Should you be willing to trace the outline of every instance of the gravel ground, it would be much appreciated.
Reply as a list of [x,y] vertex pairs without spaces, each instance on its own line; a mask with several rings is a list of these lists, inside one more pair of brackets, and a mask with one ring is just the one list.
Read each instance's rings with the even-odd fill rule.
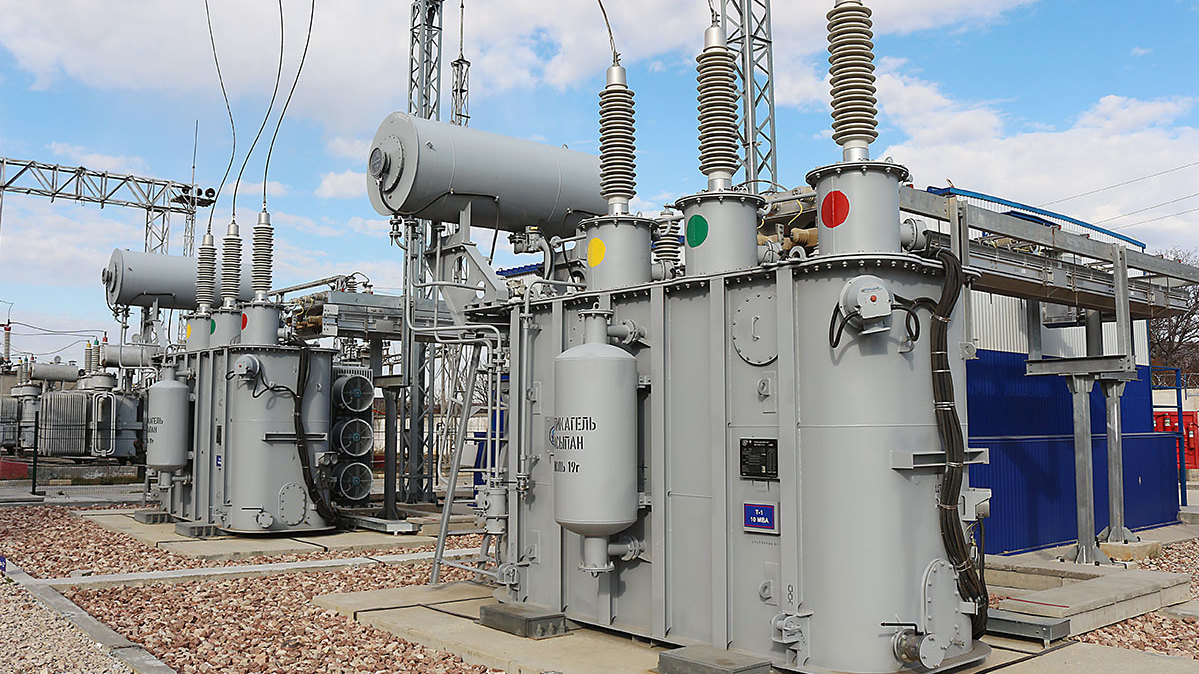
[[123,674],[131,671],[125,665],[108,655],[98,645],[63,618],[50,611],[27,591],[6,578],[0,577],[0,672],[27,672],[97,674]]
[[[1199,659],[1199,621],[1167,617],[1152,613],[1124,621],[1080,635],[1077,640],[1084,642],[1161,654],[1188,657]],[[1191,595],[1199,599],[1199,539],[1164,546],[1162,556],[1140,562],[1140,568],[1151,570],[1191,574]]]
[[[40,578],[66,577],[75,570],[90,575],[243,565],[248,564],[346,558],[387,554],[425,552],[434,549],[431,545],[404,549],[382,548],[371,550],[320,552],[256,557],[242,560],[200,560],[151,547],[124,534],[111,531],[74,514],[72,508],[60,506],[24,506],[11,508],[0,508],[0,554],[11,559],[30,575]],[[478,547],[482,535],[457,535],[447,538],[448,549]]]
[[[65,592],[67,597],[183,674],[198,672],[373,672],[377,673],[410,672],[453,674],[483,674],[487,668],[465,664],[458,657],[409,642],[315,606],[310,599],[320,594],[366,590],[427,583],[429,565],[410,567],[378,567],[328,572],[294,573],[259,578],[97,589],[72,589]],[[466,577],[463,571],[449,570],[450,580]]]

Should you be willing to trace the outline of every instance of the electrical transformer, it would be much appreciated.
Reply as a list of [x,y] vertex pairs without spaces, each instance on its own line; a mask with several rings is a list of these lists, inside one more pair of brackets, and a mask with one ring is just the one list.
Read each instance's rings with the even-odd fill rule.
[[[707,189],[677,200],[674,214],[651,220],[628,211],[634,192],[632,93],[615,55],[601,99],[599,192],[607,212],[579,222],[573,250],[551,257],[521,299],[466,309],[463,332],[494,324],[505,332],[511,379],[505,393],[512,420],[502,466],[479,488],[490,534],[495,535],[497,596],[518,608],[563,613],[568,619],[665,643],[702,644],[758,656],[787,671],[875,673],[946,670],[982,660],[991,650],[982,642],[988,599],[973,533],[987,491],[969,488],[969,465],[985,461],[985,452],[967,449],[961,296],[973,276],[951,252],[930,247],[900,215],[898,191],[907,169],[868,156],[876,131],[871,18],[861,0],[838,0],[829,15],[834,138],[844,159],[806,176],[815,193],[815,229],[782,235],[808,244],[785,249],[758,238],[766,200],[731,181],[739,162],[734,56],[717,21],[707,30],[699,59],[700,167]],[[407,201],[386,196],[396,178],[383,169],[373,204],[384,215],[406,214]],[[390,118],[380,130],[370,162],[394,167]],[[404,164],[408,184],[432,184],[438,178]],[[526,194],[515,170],[501,186]],[[481,155],[472,167],[497,165]],[[503,205],[503,193],[486,193]]]

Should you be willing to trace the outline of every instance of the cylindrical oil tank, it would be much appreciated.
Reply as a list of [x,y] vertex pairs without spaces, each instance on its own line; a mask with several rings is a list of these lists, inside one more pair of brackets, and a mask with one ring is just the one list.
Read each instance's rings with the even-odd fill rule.
[[60,363],[45,363],[35,362],[30,364],[30,379],[36,381],[59,382],[76,382],[80,377],[81,369],[78,365],[71,363],[66,364]]
[[[115,249],[107,266],[102,272],[102,280],[105,286],[109,304],[115,306],[150,306],[157,302],[160,309],[196,310],[197,306],[197,261],[193,258]],[[250,265],[245,263],[242,270],[239,300],[248,302],[253,298]],[[218,262],[217,277],[221,278],[220,263]]]
[[334,446],[337,450],[348,456],[359,457],[366,455],[374,449],[374,434],[370,423],[364,419],[355,417],[340,420],[334,425],[332,434]]
[[757,242],[758,210],[766,203],[762,197],[748,193],[726,191],[700,193],[679,199],[674,206],[682,212],[687,276],[707,275],[752,268],[759,265]]
[[586,245],[587,289],[593,291],[633,286],[650,282],[652,274],[651,243],[652,220],[626,215],[600,217],[583,222],[581,228],[587,235]]
[[215,347],[226,346],[239,343],[244,319],[243,313],[237,309],[219,309],[212,312],[212,332],[209,338],[209,347]]
[[278,305],[266,303],[256,303],[243,307],[242,328],[240,343],[246,345],[272,346],[279,343],[279,329],[281,325],[281,312]]
[[[227,496],[230,510],[222,528],[237,533],[255,533],[322,530],[333,526],[312,507],[319,456],[328,451],[330,374],[332,370],[332,351],[292,347],[262,347],[236,346],[230,348],[230,363],[247,354],[258,362],[262,379],[291,390],[263,389],[258,377],[251,378],[235,376],[228,380],[228,417],[226,441],[223,447],[225,467],[230,476]],[[297,436],[298,430],[294,413],[297,402],[290,391],[302,391],[301,409],[302,442]]]
[[387,216],[396,213],[456,223],[462,210],[469,205],[475,225],[517,232],[533,225],[549,236],[572,236],[581,219],[607,213],[607,202],[600,196],[599,157],[559,147],[502,136],[471,128],[427,120],[403,113],[394,113],[386,118],[376,133],[368,163],[366,191],[376,211]]
[[146,464],[149,468],[164,472],[176,471],[187,467],[190,432],[189,387],[183,382],[176,380],[174,369],[164,368],[158,381],[148,389],[146,415]]
[[[808,665],[817,671],[874,672],[910,671],[894,654],[895,627],[880,628],[880,623],[926,623],[926,616],[955,615],[958,641],[948,645],[947,660],[971,649],[970,626],[955,596],[944,607],[941,595],[925,597],[925,573],[936,560],[947,557],[939,529],[938,491],[944,466],[919,467],[915,454],[939,455],[941,448],[935,417],[931,373],[929,314],[921,311],[922,333],[915,345],[910,342],[900,313],[886,330],[866,334],[849,324],[835,347],[830,343],[829,318],[848,284],[864,273],[877,277],[891,296],[939,298],[943,274],[938,264],[907,255],[883,254],[844,259],[833,264],[816,257],[796,268],[802,286],[796,319],[798,372],[785,375],[798,377],[799,444],[802,449],[802,472],[782,478],[799,480],[802,584],[801,606],[813,614],[806,640],[810,645]],[[964,340],[960,304],[948,327],[954,391],[965,438],[965,362],[958,346]]]
[[556,521],[564,528],[584,537],[582,569],[593,573],[612,569],[607,554],[607,537],[628,528],[637,518],[637,430],[637,365],[635,357],[624,350],[607,342],[607,312],[595,312],[585,316],[586,342],[568,349],[555,359],[554,421],[549,432],[554,472],[554,512]]
[[119,344],[101,343],[100,348],[100,367],[124,367],[128,368],[141,367],[152,367],[154,358],[161,355],[163,348],[155,345],[131,344]]
[[363,412],[372,408],[374,397],[374,388],[372,382],[367,377],[357,374],[346,374],[339,377],[334,381],[332,389],[332,397],[334,405],[340,409],[355,413]]
[[836,255],[875,252],[899,252],[901,244],[901,227],[899,213],[899,184],[909,178],[909,170],[897,164],[870,161],[836,164],[814,170],[807,175],[807,180],[817,191],[817,215],[820,255]]
[[210,346],[211,336],[215,330],[215,323],[209,314],[193,314],[187,318],[185,330],[185,349],[190,352],[206,349]]

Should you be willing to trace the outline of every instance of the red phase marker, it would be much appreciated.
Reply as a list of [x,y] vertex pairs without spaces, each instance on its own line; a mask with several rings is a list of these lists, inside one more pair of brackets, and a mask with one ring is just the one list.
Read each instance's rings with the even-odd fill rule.
[[821,219],[824,225],[829,228],[834,228],[841,225],[848,219],[850,207],[850,203],[848,198],[842,191],[832,191],[824,198],[821,208]]
[[244,313],[243,313],[241,318],[242,318],[241,322],[243,331],[247,326],[248,324],[248,316]]

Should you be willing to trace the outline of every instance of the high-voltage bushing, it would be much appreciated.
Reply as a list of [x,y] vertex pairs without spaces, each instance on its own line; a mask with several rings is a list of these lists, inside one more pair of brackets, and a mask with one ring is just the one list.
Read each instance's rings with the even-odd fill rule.
[[[150,307],[156,303],[160,309],[196,310],[199,305],[197,294],[197,260],[180,256],[173,256],[116,249],[112,253],[108,265],[102,272],[102,280],[105,286],[108,301],[111,306],[129,306]],[[248,274],[243,274],[237,297],[239,301],[248,301],[254,297]]]
[[868,252],[900,252],[901,246],[898,186],[909,178],[909,171],[898,164],[870,161],[869,144],[877,138],[877,130],[871,11],[858,0],[839,0],[828,14],[831,87],[833,95],[833,138],[843,149],[843,162],[813,170],[807,176],[807,182],[817,190],[819,252],[824,256]]
[[278,344],[280,340],[279,332],[282,325],[280,308],[277,304],[254,302],[243,307],[241,313],[242,322],[239,343],[246,345],[268,346]]
[[201,313],[205,313],[216,306],[217,253],[214,239],[211,232],[205,232],[198,250],[197,270],[195,283],[197,304]]
[[638,506],[637,485],[638,430],[637,425],[637,359],[623,349],[609,343],[609,311],[594,310],[582,314],[584,325],[584,343],[569,349],[557,356],[554,362],[555,418],[549,431],[554,475],[554,516],[560,526],[581,536],[580,569],[593,574],[614,569],[609,548],[609,538],[636,523]]
[[342,419],[334,424],[332,432],[333,447],[345,455],[352,457],[361,457],[370,453],[374,447],[374,434],[372,426],[366,419],[355,417]]
[[343,374],[334,381],[332,389],[332,398],[335,407],[354,413],[360,413],[371,409],[374,401],[374,387],[369,378],[359,374]]
[[732,177],[739,165],[738,151],[737,104],[734,55],[728,46],[724,30],[715,22],[705,32],[705,47],[698,57],[700,157],[700,169],[708,179],[707,191],[678,199],[674,207],[682,211],[686,250],[686,267],[688,275],[704,275],[750,268],[758,266],[757,231],[760,210],[766,201],[756,194],[733,190]]
[[177,380],[174,367],[163,367],[160,372],[159,380],[148,389],[146,412],[146,466],[158,473],[158,488],[164,490],[170,487],[173,474],[188,467],[188,455],[191,437],[190,428],[190,390],[186,384]]
[[646,283],[652,280],[651,237],[654,221],[631,215],[629,211],[630,200],[635,196],[635,148],[633,91],[627,87],[627,72],[617,62],[607,69],[607,85],[600,95],[600,176],[602,196],[607,200],[607,215],[583,221],[579,228],[586,236],[587,289],[604,290]]
[[349,462],[339,464],[334,468],[333,473],[337,491],[341,499],[352,502],[364,501],[369,498],[373,476],[370,468],[367,464],[360,462]]
[[599,187],[599,167],[597,157],[568,149],[501,136],[471,128],[430,121],[404,113],[393,113],[384,120],[374,138],[368,164],[367,193],[376,211],[384,215],[404,215],[449,222],[460,222],[462,211],[468,207],[475,224],[519,233],[535,225],[547,236],[572,236],[581,220],[607,212]]

